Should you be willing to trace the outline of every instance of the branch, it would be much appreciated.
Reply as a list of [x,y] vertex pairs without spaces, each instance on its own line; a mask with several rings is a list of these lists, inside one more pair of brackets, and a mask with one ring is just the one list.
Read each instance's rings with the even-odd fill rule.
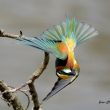
[[[38,99],[38,95],[34,85],[35,80],[38,78],[39,78],[39,77],[43,72],[46,68],[48,64],[49,60],[49,53],[45,52],[44,55],[44,60],[40,68],[35,71],[27,82],[19,87],[15,89],[14,90],[15,91],[19,90],[24,87],[28,85],[30,94],[32,98],[33,103],[34,105],[33,110],[39,110],[40,108],[39,100]],[[2,30],[0,30],[0,35],[1,37],[5,37],[13,39],[17,39],[17,38],[21,37],[22,40],[23,35],[22,31],[20,31],[20,35],[16,35],[7,33]],[[13,89],[12,91],[10,92],[13,92]]]
[[37,93],[34,85],[34,81],[38,78],[39,78],[39,77],[43,72],[46,68],[48,64],[49,60],[49,54],[46,52],[45,51],[44,61],[40,68],[33,73],[28,82],[29,90],[30,93],[32,97],[32,100],[34,105],[33,110],[39,110],[40,108],[40,106]]
[[21,30],[19,35],[17,35],[4,32],[4,30],[2,28],[0,31],[0,37],[5,37],[9,38],[16,39],[23,36],[23,34]]
[[39,69],[38,69],[34,72],[30,78],[29,82],[30,84],[30,81],[34,83],[34,82],[38,77],[39,79],[39,77],[43,72],[46,68],[48,64],[49,60],[49,55],[46,51],[44,54],[44,61]]
[[2,94],[3,98],[8,102],[10,103],[8,104],[11,104],[14,110],[24,110],[23,107],[15,94],[16,93],[12,93],[11,94],[10,89],[3,81],[0,81],[0,90],[1,92],[5,92],[6,93]]

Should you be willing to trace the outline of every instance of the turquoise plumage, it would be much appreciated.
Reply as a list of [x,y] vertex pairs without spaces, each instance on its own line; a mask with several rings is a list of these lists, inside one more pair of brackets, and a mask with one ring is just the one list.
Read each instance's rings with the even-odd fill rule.
[[67,17],[66,20],[66,22],[62,22],[61,24],[53,26],[53,27],[48,29],[48,30],[43,32],[43,34],[42,34],[38,37],[32,37],[34,38],[26,37],[18,38],[17,40],[21,41],[19,43],[24,45],[28,45],[33,47],[38,48],[44,51],[51,53],[57,57],[58,58],[63,59],[67,56],[63,54],[62,54],[58,48],[56,44],[58,42],[65,42],[68,37],[72,39],[73,39],[76,44],[76,46],[80,45],[80,44],[89,39],[96,36],[97,34],[98,36],[98,32],[91,26],[87,24],[79,22],[76,18],[75,20],[75,18],[71,20]]
[[56,70],[56,75],[58,76],[58,80],[57,81],[52,89],[43,100],[44,101],[48,100],[51,97],[57,93],[68,85],[72,83],[78,76],[80,71],[80,67],[75,58],[74,52],[74,48],[78,46],[82,43],[89,39],[98,35],[98,32],[91,26],[85,23],[82,23],[80,22],[76,19],[75,18],[70,20],[68,17],[67,17],[65,22],[63,22],[58,25],[56,25],[51,28],[50,28],[42,33],[39,37],[32,37],[34,38],[26,37],[24,36],[16,39],[20,44],[27,45],[40,49],[44,51],[53,54],[55,57],[56,55],[56,66],[55,64]]

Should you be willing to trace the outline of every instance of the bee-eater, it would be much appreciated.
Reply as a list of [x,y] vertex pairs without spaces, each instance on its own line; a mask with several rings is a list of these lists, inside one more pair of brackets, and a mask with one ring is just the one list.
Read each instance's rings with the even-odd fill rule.
[[88,39],[89,39],[99,34],[98,33],[92,26],[91,26],[87,24],[79,22],[79,21],[75,19],[76,18],[70,20],[68,17],[67,17],[65,22],[63,22],[58,25],[56,25],[49,29],[45,31],[40,35],[42,36],[36,37],[31,37],[33,38],[26,37],[22,37],[15,39],[17,40],[22,44],[31,46],[42,50],[49,53],[53,54],[56,58],[56,62],[55,66],[56,70],[56,74],[58,77],[58,79],[51,91],[49,93],[43,100],[44,101],[48,100],[51,97],[57,93],[68,85],[72,83],[78,76],[80,71],[80,67],[75,57],[74,50],[75,52],[75,48]]

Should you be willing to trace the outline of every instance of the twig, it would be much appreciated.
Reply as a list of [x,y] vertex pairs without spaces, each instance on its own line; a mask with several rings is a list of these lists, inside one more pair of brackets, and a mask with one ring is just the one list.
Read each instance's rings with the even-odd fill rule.
[[31,82],[35,83],[34,82],[38,77],[39,79],[39,77],[43,72],[46,68],[48,64],[49,60],[49,55],[46,51],[44,54],[44,61],[41,66],[41,67],[36,70],[32,75],[30,78],[29,83]]
[[16,39],[23,36],[23,34],[21,30],[19,35],[17,35],[4,32],[4,30],[2,28],[0,31],[0,37],[5,37],[9,38]]
[[0,90],[1,92],[8,91],[6,92],[3,94],[2,93],[3,98],[7,100],[12,106],[14,110],[24,110],[23,107],[15,94],[16,93],[12,93],[11,94],[10,89],[3,81],[0,81]]
[[49,54],[46,52],[44,52],[44,60],[41,66],[42,67],[40,67],[37,69],[36,70],[31,76],[29,80],[24,84],[19,87],[14,89],[14,90],[11,91],[14,92],[21,89],[31,83],[35,83],[34,82],[38,77],[39,79],[39,77],[43,72],[46,68],[48,64],[49,60]]
[[[30,103],[30,98],[28,94],[26,92],[30,90],[20,90],[22,89],[18,90],[23,93],[27,98],[28,100],[25,110],[28,110]],[[11,86],[7,86],[9,87],[13,89],[15,88]],[[5,98],[0,97],[2,100],[7,101],[3,99]],[[9,102],[8,103],[9,105]]]
[[5,99],[1,96],[0,95],[0,99],[6,102],[9,107],[12,105]]
[[[48,64],[49,60],[49,55],[46,51],[44,54],[44,61],[40,68],[35,71],[27,82],[19,87],[14,89],[15,90],[13,90],[10,92],[14,92],[21,89],[22,88],[28,85],[30,94],[32,98],[33,103],[34,105],[33,110],[39,110],[40,108],[39,100],[38,99],[38,95],[34,85],[35,80],[38,78],[39,78],[39,77],[43,72],[46,68]],[[20,35],[16,35],[7,33],[2,30],[0,30],[0,37],[5,37],[13,39],[22,38],[23,36],[22,30],[21,32],[20,30]]]
[[31,91],[29,91],[32,98],[33,103],[34,105],[33,110],[39,110],[40,106],[39,107],[40,103],[39,105],[38,95],[36,91],[35,87],[33,83],[29,83],[28,85],[30,90]]
[[48,64],[49,60],[49,54],[45,52],[44,62],[43,63],[39,69],[34,72],[32,76],[31,75],[29,82],[28,80],[28,84],[30,91],[30,95],[31,93],[33,103],[34,105],[33,110],[39,110],[40,108],[40,106],[38,98],[38,94],[37,93],[34,85],[34,81],[41,75],[46,68]]

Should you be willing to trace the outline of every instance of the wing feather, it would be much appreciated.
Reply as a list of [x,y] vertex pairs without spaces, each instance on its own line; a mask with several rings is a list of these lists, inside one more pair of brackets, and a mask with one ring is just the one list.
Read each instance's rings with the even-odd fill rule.
[[[25,37],[17,39],[18,41],[19,39],[20,43],[34,47],[53,54],[58,58],[63,59],[65,59],[67,55],[67,53],[63,53],[61,50],[61,48],[59,49],[57,44],[61,42],[63,42],[67,48],[70,42],[71,41],[72,46],[70,47],[74,47],[74,48],[70,48],[74,50],[75,47],[76,46],[77,46],[87,40],[98,35],[98,32],[91,26],[85,23],[82,23],[80,22],[76,19],[75,18],[70,20],[67,16],[67,18],[66,21],[61,23],[58,25],[56,25],[51,28],[50,28],[43,32],[39,38],[38,37],[28,38],[30,37]],[[65,52],[67,51],[66,49]],[[62,49],[63,51],[63,48]]]

